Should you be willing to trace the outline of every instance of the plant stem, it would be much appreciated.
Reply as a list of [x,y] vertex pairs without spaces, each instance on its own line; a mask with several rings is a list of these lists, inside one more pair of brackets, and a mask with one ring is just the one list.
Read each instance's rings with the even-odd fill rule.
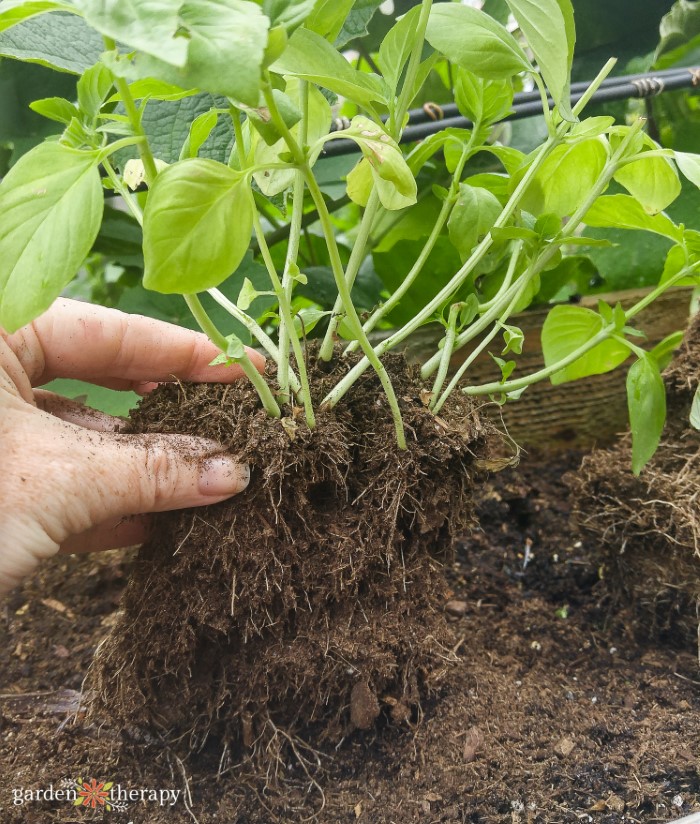
[[387,397],[394,421],[398,446],[402,450],[407,448],[403,422],[397,398],[387,372],[364,332],[357,312],[353,304],[349,288],[345,280],[343,269],[329,214],[321,192],[311,170],[307,167],[306,172],[307,184],[319,214],[322,227],[329,251],[335,280],[351,330],[358,340],[368,362],[375,369]]
[[[388,130],[392,138],[398,141],[403,130],[403,122],[411,102],[413,89],[420,66],[425,36],[433,0],[422,0],[421,10],[403,87],[396,109],[391,114]],[[375,185],[372,190],[353,246],[353,250],[346,270],[345,279],[351,290],[364,258],[368,241],[380,204],[378,193]],[[331,318],[319,355],[323,360],[328,361],[332,358],[335,333],[341,320],[342,300],[339,294],[336,300]],[[346,351],[352,351],[349,347]]]
[[451,306],[448,318],[447,330],[444,340],[440,365],[437,376],[432,389],[432,399],[430,407],[435,413],[434,407],[447,376],[450,362],[454,347],[457,331],[456,329],[458,316],[462,308],[460,304],[456,303]]
[[329,212],[321,191],[306,158],[304,153],[280,116],[269,84],[264,88],[264,95],[274,123],[282,134],[295,162],[299,164],[318,214],[328,249],[332,269],[349,326],[359,341],[368,362],[375,369],[386,395],[392,413],[399,449],[407,449],[402,417],[397,398],[385,368],[377,356],[363,331],[361,322],[352,301],[350,289],[347,283]]
[[[208,289],[208,294],[237,321],[246,327],[275,362],[279,364],[279,350],[277,346],[274,342],[252,317],[241,310],[231,301],[217,288]],[[290,375],[290,382],[294,392],[300,391],[300,384],[293,371]]]
[[[461,380],[464,375],[472,364],[498,334],[502,324],[509,318],[531,280],[532,276],[525,274],[520,281],[520,287],[513,296],[498,321],[489,333],[465,360],[435,405],[433,412],[437,415],[444,404]],[[522,247],[522,242],[518,241],[512,255],[509,270],[511,278],[516,268]]]
[[[292,276],[292,267],[297,266],[301,235],[305,189],[303,172],[297,170],[295,177],[292,206],[292,214],[289,230],[288,245],[282,281],[282,288],[287,304],[291,306],[294,284]],[[296,330],[288,330],[286,317],[281,314],[280,318],[279,331],[280,358],[278,362],[278,379],[281,392],[283,396],[289,396],[290,374],[290,351],[291,335]],[[302,117],[299,136],[302,146],[306,143],[308,126],[308,83],[300,80],[300,98]],[[298,366],[301,374],[302,367]]]
[[[362,328],[368,335],[384,317],[394,309],[419,276],[423,269],[438,240],[455,204],[464,167],[472,153],[474,138],[474,131],[454,172],[449,193],[443,204],[435,224],[422,250],[411,269],[395,292],[380,306],[374,311]],[[346,353],[353,351],[357,348],[357,342],[353,341],[346,348]]]
[[[346,282],[351,290],[365,256],[366,249],[372,226],[380,205],[377,189],[373,188],[363,215],[344,277]],[[333,354],[335,336],[342,317],[343,303],[339,293],[336,299],[330,321],[321,347],[320,354],[321,360],[330,361]]]
[[[142,126],[141,117],[126,79],[114,76],[114,84],[121,98],[131,125],[135,135],[141,138],[140,142],[137,144],[140,158],[143,164],[146,184],[151,187],[158,173],[154,157],[151,151],[146,134]],[[104,37],[105,48],[109,51],[117,50],[115,39]]]
[[[265,238],[259,214],[256,209],[254,213],[254,229],[259,248],[266,266],[279,306],[280,318],[284,319],[286,336],[290,340],[297,364],[301,387],[299,394],[300,399],[304,408],[307,424],[312,430],[315,426],[315,419],[304,355],[294,324],[291,312],[291,306],[278,275],[268,247]],[[232,112],[232,120],[241,168],[245,170],[246,162],[242,128],[238,111],[233,107]],[[283,393],[289,396],[289,372],[287,371],[287,383]],[[281,360],[277,362],[278,370],[282,368]],[[289,359],[287,353],[287,370],[289,370]],[[283,123],[282,118],[277,118]]]
[[[374,348],[374,354],[379,357],[402,342],[414,331],[422,325],[457,291],[474,269],[486,255],[493,243],[492,235],[490,231],[476,248],[470,257],[445,287],[410,321]],[[550,137],[541,148],[524,176],[495,223],[493,228],[501,228],[507,223],[517,207],[523,194],[546,158],[560,141],[569,128],[560,128],[556,139]],[[322,402],[322,404],[333,408],[370,364],[365,356],[336,386]],[[438,358],[431,359],[431,364],[436,360],[435,369],[439,364],[439,353]],[[498,315],[498,311],[493,314],[492,321]]]
[[[642,126],[642,121],[638,120],[632,127],[612,157],[607,163],[597,182],[585,200],[574,213],[560,234],[560,239],[571,237],[576,231],[593,204],[609,184],[618,168],[618,159],[623,156],[629,143]],[[497,315],[510,298],[510,288],[495,302],[486,313],[468,329],[459,335],[455,345],[456,350],[460,348],[471,340],[477,335],[495,318],[494,309]],[[528,270],[530,276],[537,274],[542,271],[558,250],[558,244],[550,244]],[[439,365],[440,353],[437,353],[422,366],[422,377],[428,377]]]
[[[266,411],[272,418],[281,418],[281,411],[266,381],[253,364],[248,355],[244,353],[237,361],[255,388]],[[220,348],[224,354],[227,350],[228,342],[211,320],[196,294],[187,294],[183,297],[200,327],[213,343]]]
[[[614,324],[608,324],[592,338],[561,360],[530,375],[504,383],[496,382],[461,389],[464,393],[472,396],[496,393],[506,393],[523,389],[560,371],[580,358],[593,348],[610,337],[616,335],[618,330]],[[626,320],[630,320],[655,300],[664,292],[681,280],[693,274],[700,269],[700,262],[686,267],[663,284],[658,286],[625,313]]]

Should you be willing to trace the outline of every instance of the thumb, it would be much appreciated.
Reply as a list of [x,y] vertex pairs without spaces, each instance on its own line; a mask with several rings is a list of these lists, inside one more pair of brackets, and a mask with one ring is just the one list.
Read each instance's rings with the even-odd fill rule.
[[0,487],[5,492],[0,499],[0,592],[10,588],[31,571],[41,559],[52,556],[69,537],[83,533],[107,521],[135,514],[156,512],[217,503],[245,489],[249,481],[249,467],[222,451],[222,444],[207,439],[173,435],[121,435],[89,431],[38,412],[36,418],[43,416],[41,429],[30,425],[33,449],[11,448],[4,464]]
[[83,441],[80,476],[76,482],[84,506],[89,528],[109,518],[143,513],[158,512],[217,503],[247,488],[250,477],[249,467],[223,451],[222,445],[209,439],[175,435],[113,435],[102,433],[89,433],[90,438]]

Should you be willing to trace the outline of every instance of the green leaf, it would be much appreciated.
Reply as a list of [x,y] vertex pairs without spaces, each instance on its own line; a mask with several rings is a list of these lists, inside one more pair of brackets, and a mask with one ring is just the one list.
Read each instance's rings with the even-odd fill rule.
[[[677,171],[667,157],[645,157],[645,152],[641,152],[635,159],[619,168],[613,178],[619,183],[635,198],[640,202],[646,212],[653,215],[666,209],[677,198],[681,191],[681,186]],[[661,148],[645,135],[645,143],[652,151]]]
[[354,0],[317,0],[314,10],[306,20],[306,28],[333,42],[338,36],[348,15],[353,7]]
[[416,203],[417,195],[417,183],[396,142],[380,126],[363,116],[358,116],[353,119],[349,128],[338,133],[356,142],[362,151],[364,157],[348,177],[348,194],[353,200],[361,205],[366,205],[368,194],[367,183],[371,176],[383,207],[390,210],[399,210]]
[[104,50],[104,44],[101,36],[86,24],[82,18],[71,14],[56,13],[32,18],[0,34],[0,55],[36,63],[70,73],[80,74],[98,61]]
[[459,4],[445,3],[432,6],[426,36],[427,41],[452,62],[469,70],[482,77],[492,79],[507,79],[523,71],[528,71],[532,68],[525,54],[516,41],[503,26],[479,10]]
[[627,378],[627,393],[632,439],[632,467],[634,474],[638,475],[654,454],[659,444],[666,417],[666,397],[665,388],[656,359],[646,356],[641,358],[630,368]]
[[567,141],[596,137],[606,132],[615,123],[615,118],[610,116],[593,116],[585,119],[575,125],[569,132],[567,136]]
[[596,200],[584,217],[583,222],[591,227],[614,227],[624,229],[649,231],[679,242],[682,238],[682,230],[677,226],[663,213],[652,215],[648,214],[634,197],[622,194],[602,196]]
[[692,0],[677,0],[669,12],[661,20],[659,28],[661,38],[654,56],[655,68],[666,68],[692,56],[691,52],[698,48],[700,37],[700,8],[697,3]]
[[570,0],[506,0],[530,46],[549,90],[562,116],[566,119],[573,119],[570,104],[570,77],[576,36],[574,22],[574,13]]
[[[541,341],[546,367],[552,366],[571,354],[589,341],[603,329],[604,321],[599,314],[587,308],[567,305],[557,305],[549,312],[542,329]],[[551,376],[551,382],[555,385],[593,375],[606,373],[620,365],[629,355],[629,348],[618,340],[608,339],[598,344],[571,364]]]
[[223,164],[204,159],[197,158],[184,160],[165,169],[158,176],[149,194],[144,214],[144,287],[160,292],[181,294],[199,292],[219,285],[236,270],[247,250],[251,236],[254,208],[249,185],[246,178]]
[[700,430],[700,386],[698,386],[694,395],[692,403],[689,421],[690,421],[691,426],[697,430]]
[[[689,261],[686,256],[686,250],[681,246],[673,246],[669,251],[666,257],[662,274],[659,280],[659,285],[663,285],[677,275],[687,266]],[[700,274],[695,274],[681,279],[675,284],[678,286],[699,286]],[[697,259],[697,256],[690,255],[690,262],[693,262],[693,258]]]
[[251,282],[249,278],[245,278],[243,285],[240,291],[236,305],[242,311],[247,311],[251,305],[260,294]]
[[582,203],[600,177],[608,159],[606,144],[597,138],[593,138],[574,144],[563,144],[555,148],[544,162],[528,187],[521,202],[522,208],[534,215],[550,212],[561,217],[570,216]]
[[514,93],[512,81],[508,79],[492,80],[485,79],[460,66],[457,70],[455,86],[455,101],[460,112],[474,123],[481,125],[488,125],[500,121],[511,111]]
[[342,28],[336,40],[335,45],[337,49],[343,49],[350,41],[365,37],[369,32],[369,26],[377,10],[382,3],[382,0],[355,0],[352,9],[349,13],[344,21]]
[[450,240],[458,251],[463,262],[467,260],[473,249],[477,244],[492,228],[502,211],[502,206],[496,197],[487,190],[464,183],[460,185],[458,199],[451,213],[448,223]]
[[42,388],[67,398],[78,400],[87,406],[114,416],[128,416],[130,410],[136,407],[140,399],[137,393],[112,390],[82,381],[66,379],[57,379],[45,385]]
[[217,124],[218,120],[218,115],[217,111],[211,110],[197,116],[191,125],[189,134],[184,144],[180,155],[180,159],[191,158],[197,157],[200,149],[206,141]]
[[309,335],[321,320],[325,317],[330,316],[333,312],[326,310],[327,311],[310,308],[304,308],[295,314],[294,319],[294,324],[298,335],[303,336]]
[[227,346],[225,352],[221,352],[218,356],[211,361],[210,366],[223,365],[230,365],[238,362],[246,356],[245,346],[242,340],[235,334],[233,333],[226,336]]
[[73,11],[72,5],[66,2],[57,2],[57,0],[4,0],[0,12],[0,33],[26,20],[38,15],[53,11]]
[[669,365],[675,352],[680,346],[683,340],[684,335],[684,331],[678,331],[667,336],[649,352],[649,356],[655,359],[658,365],[659,370],[662,371]]
[[141,76],[152,76],[184,88],[198,88],[203,91],[230,97],[252,107],[258,105],[262,64],[268,38],[269,22],[255,3],[244,0],[185,0],[180,10],[180,26],[187,32],[189,47],[185,64],[175,64],[170,60],[145,56],[137,56],[136,64]]
[[158,58],[174,66],[183,67],[187,61],[188,39],[180,33],[181,22],[178,14],[180,3],[169,0],[72,0],[82,14],[87,23],[101,34],[125,44],[144,53]]
[[505,382],[509,379],[517,365],[515,360],[507,361],[488,352],[494,361],[499,367],[501,371],[501,381]]
[[[307,142],[311,146],[328,134],[332,117],[330,105],[319,89],[311,85],[308,91]],[[270,198],[281,193],[292,186],[296,172],[291,169],[272,169],[254,173],[254,178],[261,191]],[[279,163],[281,154],[287,153],[288,148],[283,138],[279,140],[270,147],[254,133],[253,138],[255,164],[262,166]],[[287,83],[286,95],[297,109],[301,106],[300,93],[300,81],[296,78],[290,78]],[[309,158],[310,165],[314,165],[321,152],[320,146]],[[291,128],[292,137],[299,138],[300,125],[296,125]]]
[[345,97],[362,106],[370,105],[374,102],[388,103],[389,91],[386,84],[379,76],[360,72],[353,68],[343,56],[321,36],[301,27],[291,37],[287,48],[281,57],[270,68],[279,74],[295,76],[310,81]]
[[679,169],[688,180],[696,186],[700,188],[700,155],[681,152],[675,152],[674,157]]
[[96,152],[79,152],[57,143],[43,143],[22,157],[0,184],[0,323],[9,333],[31,321],[48,308],[74,276],[87,255],[99,230],[103,206],[103,197]]
[[513,326],[504,324],[500,324],[503,330],[505,347],[500,354],[504,355],[511,351],[517,354],[522,354],[522,351],[525,337],[523,332],[520,328]]
[[[269,110],[266,105],[255,108],[246,107],[244,110],[253,126],[267,144],[271,147],[283,139],[282,133],[272,121]],[[302,115],[296,103],[286,94],[274,88],[272,92],[278,110],[283,122],[290,129],[301,121]]]
[[379,67],[393,94],[396,92],[404,67],[410,56],[421,11],[420,6],[416,6],[399,20],[390,30],[382,42],[377,59]]
[[49,119],[66,124],[70,123],[73,119],[79,117],[79,112],[75,105],[64,98],[56,97],[52,97],[34,101],[28,105],[32,110]]
[[91,120],[95,119],[100,112],[101,108],[110,92],[113,85],[113,76],[110,70],[102,63],[98,63],[85,72],[78,81],[77,86],[78,104],[81,112]]
[[313,11],[317,0],[263,0],[262,7],[263,12],[274,27],[283,27],[288,34],[293,31],[306,20]]

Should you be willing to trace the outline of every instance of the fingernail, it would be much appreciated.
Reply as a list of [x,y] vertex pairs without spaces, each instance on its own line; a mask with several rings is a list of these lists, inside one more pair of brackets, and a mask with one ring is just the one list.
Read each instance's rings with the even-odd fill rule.
[[217,455],[206,460],[202,465],[199,481],[199,490],[204,495],[214,497],[233,495],[242,491],[248,486],[250,478],[250,467],[240,463],[231,456],[223,455]]

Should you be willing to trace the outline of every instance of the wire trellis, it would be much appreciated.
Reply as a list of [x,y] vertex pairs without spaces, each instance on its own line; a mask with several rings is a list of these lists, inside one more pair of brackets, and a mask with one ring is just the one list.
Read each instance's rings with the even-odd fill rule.
[[[641,99],[654,97],[666,92],[700,87],[700,67],[689,67],[658,72],[619,76],[606,79],[592,97],[590,103],[610,103],[634,98]],[[474,124],[459,114],[456,104],[452,103],[441,106],[434,103],[426,103],[423,107],[409,112],[409,120],[401,139],[401,143],[410,143],[422,140],[447,128],[470,129]],[[513,105],[513,110],[503,121],[510,121],[524,119],[542,114],[542,101],[538,90],[515,94]],[[360,151],[356,143],[350,140],[335,140],[328,143],[321,157],[331,157],[356,153]],[[590,82],[572,83],[570,101],[574,104],[583,96]],[[335,121],[331,131],[339,131],[349,126],[349,121],[341,118]]]

